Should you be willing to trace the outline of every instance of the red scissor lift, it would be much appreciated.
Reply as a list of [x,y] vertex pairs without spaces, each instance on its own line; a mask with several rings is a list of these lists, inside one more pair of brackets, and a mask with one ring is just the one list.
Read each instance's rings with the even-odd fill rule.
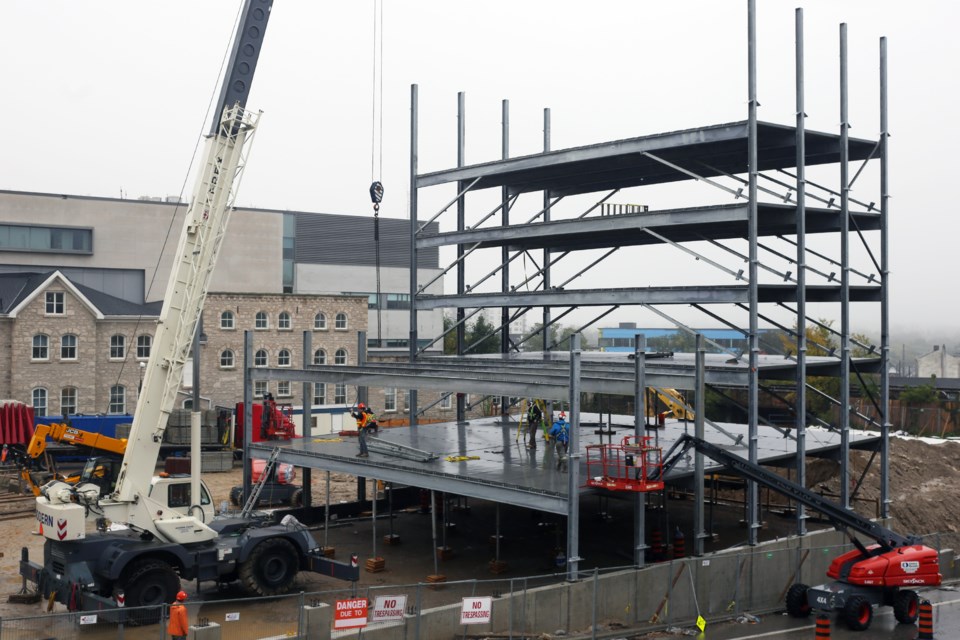
[[652,438],[648,436],[627,436],[618,444],[600,444],[587,446],[587,486],[616,491],[649,492],[662,490],[664,486],[662,475],[662,448],[651,445]]

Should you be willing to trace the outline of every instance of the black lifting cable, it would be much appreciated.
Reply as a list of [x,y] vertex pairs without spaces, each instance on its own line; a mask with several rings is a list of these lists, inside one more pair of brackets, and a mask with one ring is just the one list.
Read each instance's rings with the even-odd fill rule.
[[[373,49],[371,131],[371,175],[372,183],[369,190],[374,212],[374,234],[376,285],[377,347],[382,347],[382,316],[380,253],[379,212],[384,192],[384,188],[378,177],[382,172],[382,152],[383,110],[382,106],[383,92],[383,73],[382,69],[383,51],[382,25],[383,17],[382,0],[373,0]],[[380,164],[375,173],[375,163],[378,159]],[[379,61],[377,56],[379,47]]]

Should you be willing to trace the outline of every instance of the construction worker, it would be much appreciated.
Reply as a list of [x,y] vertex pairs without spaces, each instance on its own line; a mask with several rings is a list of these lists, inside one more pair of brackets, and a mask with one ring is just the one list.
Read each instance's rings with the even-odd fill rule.
[[557,469],[566,468],[567,451],[569,442],[569,428],[565,417],[565,413],[561,411],[557,420],[553,424],[548,434],[555,445],[555,449],[557,458]]
[[374,433],[378,433],[379,427],[376,414],[372,410],[369,406],[366,406],[362,409],[367,416],[366,427]]
[[358,438],[360,450],[356,457],[369,457],[366,439],[366,431],[370,414],[366,413],[366,408],[364,403],[360,402],[350,414],[356,421],[358,434]]
[[186,640],[189,631],[187,611],[184,603],[187,599],[187,593],[182,590],[177,593],[175,602],[171,605],[169,613],[169,620],[167,630],[173,640]]
[[526,446],[532,450],[536,450],[537,436],[542,422],[543,416],[542,411],[537,401],[533,400],[529,408],[527,414],[529,440]]

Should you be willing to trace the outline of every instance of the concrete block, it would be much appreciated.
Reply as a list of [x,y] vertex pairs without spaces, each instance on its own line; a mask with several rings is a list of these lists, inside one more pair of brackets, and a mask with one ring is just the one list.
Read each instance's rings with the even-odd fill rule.
[[198,626],[190,626],[188,638],[191,640],[221,640],[221,628],[219,624],[210,622],[207,626],[200,627]]
[[332,624],[332,610],[329,604],[321,603],[315,606],[304,606],[303,609],[305,638],[312,640],[329,640],[331,636]]

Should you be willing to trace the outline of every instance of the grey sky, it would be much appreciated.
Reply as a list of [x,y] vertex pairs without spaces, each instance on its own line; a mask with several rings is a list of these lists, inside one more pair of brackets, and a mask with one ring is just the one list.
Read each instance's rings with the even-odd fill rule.
[[[650,2],[487,1],[473,2],[386,0],[384,9],[383,148],[384,216],[407,215],[409,84],[420,83],[421,171],[446,168],[455,164],[456,92],[467,93],[467,163],[493,160],[500,156],[500,100],[511,100],[511,155],[538,152],[542,142],[542,108],[552,108],[554,149],[746,118],[746,0]],[[5,96],[0,188],[115,197],[179,193],[196,141],[205,126],[203,120],[240,0],[168,0],[164,2],[7,0],[0,33],[0,57]],[[838,23],[849,23],[852,136],[875,139],[878,131],[878,37],[889,38],[893,289],[892,319],[895,326],[955,327],[960,307],[953,251],[960,236],[947,152],[960,144],[960,133],[952,121],[960,94],[960,45],[954,31],[960,20],[960,4],[866,0],[782,2],[758,2],[760,119],[792,125],[794,116],[793,33],[794,7],[805,10],[808,127],[838,131]],[[249,106],[265,111],[239,197],[240,204],[274,208],[362,214],[370,210],[366,193],[371,177],[372,1],[276,0]],[[728,202],[730,198],[705,186],[626,193],[621,201],[667,207],[699,202]],[[693,278],[704,268],[672,253],[670,280]],[[854,196],[873,201],[879,196],[873,167],[858,182]],[[607,276],[619,286],[632,286],[630,266],[612,262]],[[853,317],[864,329],[876,326],[876,308]],[[421,214],[450,195],[427,196]],[[636,320],[662,326],[655,317]],[[625,313],[608,321],[636,319]],[[714,272],[709,280],[729,283]]]

